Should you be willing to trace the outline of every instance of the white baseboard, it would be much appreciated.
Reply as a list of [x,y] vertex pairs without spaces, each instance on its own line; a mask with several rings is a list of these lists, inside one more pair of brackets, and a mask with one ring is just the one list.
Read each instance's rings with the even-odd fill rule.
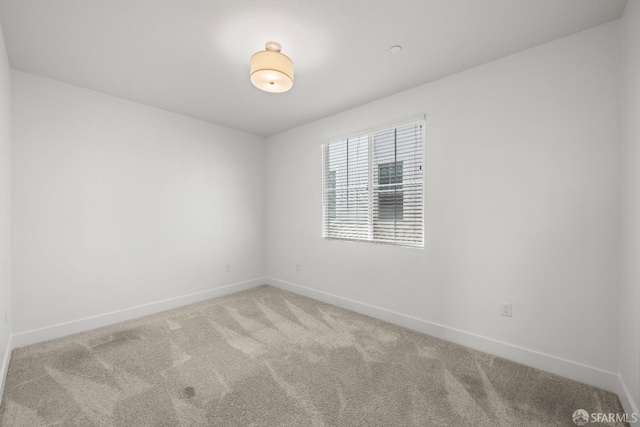
[[382,320],[439,338],[477,350],[501,357],[515,362],[613,392],[618,393],[620,384],[618,374],[526,348],[521,347],[425,320],[339,296],[316,290],[267,276],[266,283],[275,287],[308,297]]
[[4,356],[3,355],[2,363],[0,367],[0,399],[2,399],[3,395],[6,378],[10,361],[13,348],[12,336],[10,335],[8,340],[7,345]]
[[49,326],[42,328],[18,333],[13,335],[13,347],[17,348],[50,340],[132,319],[191,304],[237,292],[253,288],[265,284],[264,277],[251,280],[223,286],[200,292],[190,294],[116,311]]
[[637,404],[634,400],[623,378],[619,374],[618,376],[619,388],[617,393],[623,407],[624,411],[628,414],[636,414],[636,417],[639,418],[635,423],[632,422],[628,423],[632,426],[640,426],[640,413]]

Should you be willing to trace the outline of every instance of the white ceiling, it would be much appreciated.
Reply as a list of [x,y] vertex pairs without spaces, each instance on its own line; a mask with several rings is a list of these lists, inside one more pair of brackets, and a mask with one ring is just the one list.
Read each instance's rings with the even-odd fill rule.
[[[0,19],[12,67],[160,108],[265,136],[395,93],[620,17],[627,0],[240,0],[0,0]],[[248,73],[250,56],[270,40],[281,43],[283,52],[292,58],[296,66],[294,88],[286,94],[272,94],[259,91],[250,84]],[[390,53],[389,48],[397,43],[404,49],[398,54]]]

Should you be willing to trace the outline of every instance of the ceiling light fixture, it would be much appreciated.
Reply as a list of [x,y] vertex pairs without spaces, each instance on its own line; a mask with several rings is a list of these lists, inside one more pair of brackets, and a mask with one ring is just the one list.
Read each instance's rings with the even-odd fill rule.
[[390,48],[391,53],[397,54],[398,53],[402,50],[402,47],[399,45],[395,45]]
[[285,92],[291,89],[293,85],[294,73],[294,68],[292,60],[281,52],[281,44],[274,42],[267,42],[264,51],[257,52],[251,57],[250,66],[250,74],[251,82],[258,88],[264,91],[275,93],[280,93]]

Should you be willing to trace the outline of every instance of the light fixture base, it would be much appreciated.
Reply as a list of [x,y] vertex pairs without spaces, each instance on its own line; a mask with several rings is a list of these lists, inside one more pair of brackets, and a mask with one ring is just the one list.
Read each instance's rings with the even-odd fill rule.
[[279,43],[271,41],[270,41],[265,44],[265,48],[267,51],[280,52],[281,52],[281,46]]

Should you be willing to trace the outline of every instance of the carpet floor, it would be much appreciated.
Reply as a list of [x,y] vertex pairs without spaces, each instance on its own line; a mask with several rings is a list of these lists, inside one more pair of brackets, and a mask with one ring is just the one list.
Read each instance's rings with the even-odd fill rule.
[[99,329],[19,349],[13,351],[0,412],[2,426],[172,426],[382,426],[389,427],[416,426],[575,426],[571,416],[579,407],[589,412],[623,413],[618,397],[611,393],[349,311],[268,286],[261,287]]

